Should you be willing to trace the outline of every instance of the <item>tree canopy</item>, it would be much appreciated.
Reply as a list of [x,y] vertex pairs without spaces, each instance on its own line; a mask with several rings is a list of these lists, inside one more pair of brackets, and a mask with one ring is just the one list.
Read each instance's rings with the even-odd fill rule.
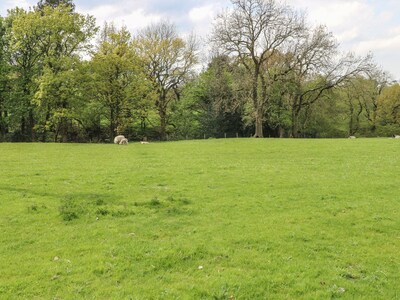
[[[254,136],[259,137],[345,137],[349,135],[386,136],[400,133],[400,117],[398,85],[391,80],[389,75],[374,64],[372,55],[360,56],[354,53],[343,53],[334,36],[325,25],[310,26],[304,13],[278,0],[231,0],[231,6],[218,14],[213,25],[209,41],[202,41],[192,36],[182,35],[173,23],[164,20],[132,33],[126,27],[118,28],[113,23],[105,23],[99,30],[93,16],[78,13],[72,0],[41,0],[30,10],[13,7],[0,20],[0,141],[110,142],[116,134],[123,134],[130,139],[155,139],[159,140],[193,138]],[[201,60],[203,48],[212,53],[207,62]],[[210,44],[211,48],[202,47],[201,42]]]

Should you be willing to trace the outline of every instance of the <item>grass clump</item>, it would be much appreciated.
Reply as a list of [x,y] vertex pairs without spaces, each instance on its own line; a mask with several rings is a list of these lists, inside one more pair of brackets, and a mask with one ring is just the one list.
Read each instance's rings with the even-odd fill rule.
[[161,204],[160,200],[156,197],[154,198],[152,198],[149,203],[149,206],[152,207],[157,207],[161,206]]
[[59,209],[61,218],[65,221],[71,221],[79,218],[79,216],[83,214],[84,210],[79,204],[74,201],[70,199],[68,199],[63,201]]

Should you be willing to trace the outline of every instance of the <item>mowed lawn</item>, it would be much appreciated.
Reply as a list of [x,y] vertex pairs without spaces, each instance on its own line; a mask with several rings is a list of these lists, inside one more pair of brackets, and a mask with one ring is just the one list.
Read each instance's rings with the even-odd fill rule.
[[322,140],[262,139],[221,139],[147,144],[131,143],[127,146],[88,144],[0,144],[0,299],[331,299],[400,299],[400,140],[390,139]]

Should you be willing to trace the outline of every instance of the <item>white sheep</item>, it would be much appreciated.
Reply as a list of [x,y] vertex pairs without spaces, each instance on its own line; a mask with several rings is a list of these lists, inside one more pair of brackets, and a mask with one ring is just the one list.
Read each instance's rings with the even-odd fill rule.
[[116,144],[120,144],[121,140],[126,138],[122,135],[119,135],[114,138],[114,143]]
[[349,136],[349,139],[356,139],[356,137],[354,136]]
[[144,144],[149,144],[149,142],[147,141],[142,141],[139,143]]
[[400,139],[400,135],[394,135],[395,140],[396,139]]
[[128,139],[126,138],[125,138],[121,139],[121,141],[119,143],[119,145],[128,145]]

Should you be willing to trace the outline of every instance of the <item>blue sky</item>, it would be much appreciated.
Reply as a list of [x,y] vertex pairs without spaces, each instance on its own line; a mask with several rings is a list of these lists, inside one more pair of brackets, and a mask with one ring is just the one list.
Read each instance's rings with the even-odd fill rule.
[[[395,79],[400,80],[400,13],[400,0],[285,0],[289,5],[307,12],[309,22],[315,24],[325,24],[334,34],[340,43],[343,51],[352,51],[363,56],[370,51],[374,54],[375,60],[384,70],[392,74]],[[105,21],[113,21],[118,25],[124,24],[133,32],[151,23],[164,19],[168,19],[176,24],[183,34],[193,32],[202,37],[206,37],[210,30],[212,21],[217,13],[229,5],[229,0],[75,0],[77,11],[82,13],[94,15],[101,26]],[[0,15],[5,16],[7,9],[17,6],[27,8],[36,4],[38,0],[0,0]]]

